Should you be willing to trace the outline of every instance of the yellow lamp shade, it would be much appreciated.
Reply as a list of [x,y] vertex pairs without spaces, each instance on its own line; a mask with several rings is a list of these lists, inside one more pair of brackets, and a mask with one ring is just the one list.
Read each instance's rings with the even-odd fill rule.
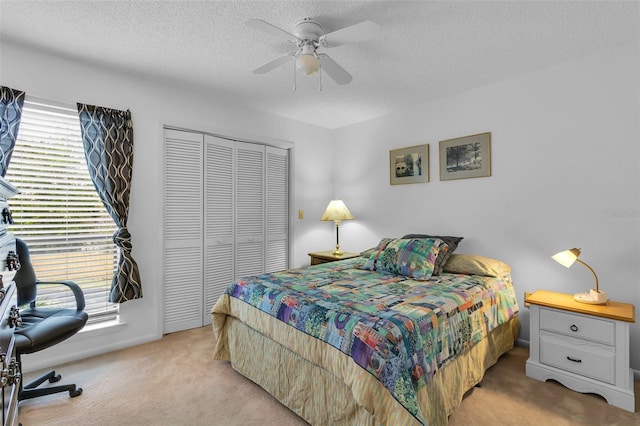
[[320,220],[323,221],[350,220],[354,219],[352,214],[342,200],[335,199],[330,202],[323,214]]

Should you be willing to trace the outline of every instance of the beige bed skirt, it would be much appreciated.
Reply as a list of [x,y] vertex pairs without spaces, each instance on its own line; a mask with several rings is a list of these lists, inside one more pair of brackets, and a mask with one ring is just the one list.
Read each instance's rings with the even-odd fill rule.
[[[230,360],[234,369],[260,386],[294,412],[313,425],[332,424],[376,425],[417,425],[421,423],[396,401],[388,390],[368,372],[359,366],[346,354],[244,303],[225,295],[218,302],[212,312],[214,333],[216,337],[215,360]],[[519,331],[518,317],[495,329],[489,336],[439,371],[429,383],[418,391],[419,408],[427,425],[446,425],[449,415],[459,406],[465,392],[480,382],[487,368],[493,365],[501,355],[512,348]]]

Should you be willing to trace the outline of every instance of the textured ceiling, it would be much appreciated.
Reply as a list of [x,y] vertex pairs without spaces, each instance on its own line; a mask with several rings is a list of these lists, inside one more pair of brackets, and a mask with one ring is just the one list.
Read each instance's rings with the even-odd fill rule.
[[[336,128],[362,121],[402,108],[458,93],[639,39],[640,23],[640,3],[633,1],[622,2],[508,1],[130,1],[26,1],[0,0],[0,37],[6,42],[43,49],[58,55],[83,61],[210,94],[214,98],[328,128]],[[369,19],[381,25],[379,36],[371,41],[324,50],[354,76],[349,85],[339,86],[325,76],[322,80],[323,91],[318,91],[318,77],[297,76],[297,90],[293,92],[293,66],[285,65],[265,75],[254,75],[252,70],[290,51],[292,45],[246,26],[246,19],[259,18],[292,33],[295,22],[305,17],[313,17],[329,32]]]

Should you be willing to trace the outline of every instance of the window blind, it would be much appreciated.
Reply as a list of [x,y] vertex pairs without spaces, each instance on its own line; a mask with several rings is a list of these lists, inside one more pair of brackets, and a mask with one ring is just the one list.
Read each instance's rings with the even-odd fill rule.
[[[84,291],[89,323],[113,319],[118,315],[118,305],[107,302],[114,271],[117,266],[118,250],[111,239],[116,228],[99,197],[89,175],[84,155],[77,110],[74,105],[59,104],[27,97],[24,103],[19,133],[5,178],[21,191],[9,201],[15,222],[10,230],[29,245],[32,262],[40,281],[51,281],[70,280],[76,282]],[[74,306],[72,293],[63,286],[41,286],[39,290],[39,305]]]

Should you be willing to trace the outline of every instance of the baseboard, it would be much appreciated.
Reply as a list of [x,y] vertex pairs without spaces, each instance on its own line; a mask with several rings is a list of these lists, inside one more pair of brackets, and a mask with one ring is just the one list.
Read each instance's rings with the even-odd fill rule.
[[[110,343],[97,345],[86,344],[74,340],[78,335],[75,336],[66,341],[52,347],[39,352],[22,356],[22,372],[25,373],[49,368],[95,356],[157,340],[162,337],[153,333],[148,334],[129,339],[121,340],[115,340]],[[81,333],[86,337],[102,336],[107,332],[103,329],[99,329]]]

